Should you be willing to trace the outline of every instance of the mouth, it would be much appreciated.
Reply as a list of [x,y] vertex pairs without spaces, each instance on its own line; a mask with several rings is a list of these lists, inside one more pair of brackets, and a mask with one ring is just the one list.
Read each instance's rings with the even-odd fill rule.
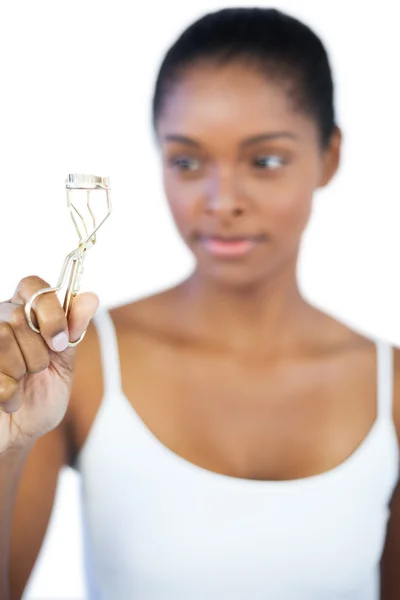
[[248,255],[261,241],[261,236],[247,237],[238,237],[200,236],[199,240],[205,250],[213,256],[231,258],[240,257]]

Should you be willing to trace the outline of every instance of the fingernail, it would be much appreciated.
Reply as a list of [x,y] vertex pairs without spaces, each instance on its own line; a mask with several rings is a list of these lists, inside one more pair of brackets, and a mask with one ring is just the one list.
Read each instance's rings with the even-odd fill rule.
[[54,351],[59,352],[63,351],[68,347],[69,339],[65,332],[60,333],[51,339],[52,347]]

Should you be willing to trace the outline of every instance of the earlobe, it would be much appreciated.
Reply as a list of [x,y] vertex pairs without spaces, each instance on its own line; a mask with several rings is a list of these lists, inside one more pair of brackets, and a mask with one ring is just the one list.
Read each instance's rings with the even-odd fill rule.
[[341,151],[343,135],[341,130],[337,125],[331,137],[329,145],[325,152],[321,174],[321,178],[318,187],[325,187],[333,178],[338,170],[340,163]]

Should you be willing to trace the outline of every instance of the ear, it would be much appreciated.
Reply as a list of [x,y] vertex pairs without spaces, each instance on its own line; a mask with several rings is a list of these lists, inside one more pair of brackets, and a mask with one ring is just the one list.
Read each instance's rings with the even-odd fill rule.
[[336,126],[333,132],[328,146],[324,151],[320,179],[317,187],[320,188],[325,187],[332,179],[338,170],[340,163],[341,151],[343,136],[341,129]]

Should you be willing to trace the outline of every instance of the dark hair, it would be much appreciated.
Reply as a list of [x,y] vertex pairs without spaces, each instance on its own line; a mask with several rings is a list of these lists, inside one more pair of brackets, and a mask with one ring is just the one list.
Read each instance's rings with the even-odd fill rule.
[[335,126],[332,74],[327,53],[319,37],[307,26],[298,20],[275,9],[257,8],[228,8],[205,15],[187,28],[167,52],[161,65],[156,82],[152,108],[154,130],[163,107],[163,103],[168,92],[189,67],[201,63],[210,62],[221,66],[233,62],[241,61],[250,67],[255,68],[268,78],[285,84],[287,91],[294,103],[295,107],[314,119],[318,127],[322,146],[327,147]]

